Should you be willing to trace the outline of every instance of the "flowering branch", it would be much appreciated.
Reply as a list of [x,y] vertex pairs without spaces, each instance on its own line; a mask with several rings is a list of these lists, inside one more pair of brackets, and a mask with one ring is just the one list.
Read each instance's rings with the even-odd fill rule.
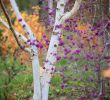
[[10,0],[10,2],[14,11],[15,11],[16,15],[17,18],[19,22],[23,28],[24,29],[31,40],[32,41],[33,39],[33,41],[37,39],[35,38],[34,34],[31,29],[28,25],[24,20],[19,11],[19,9],[15,1],[16,0]]

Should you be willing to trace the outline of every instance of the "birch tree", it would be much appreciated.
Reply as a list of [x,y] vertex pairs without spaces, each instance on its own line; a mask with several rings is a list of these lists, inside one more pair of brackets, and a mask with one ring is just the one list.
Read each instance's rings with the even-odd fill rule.
[[[20,33],[16,31],[12,24],[10,17],[8,14],[6,9],[2,0],[0,0],[0,3],[2,7],[4,13],[7,19],[7,22],[6,22],[2,19],[0,19],[0,20],[3,24],[5,26],[12,31],[13,34],[20,48],[30,53],[30,57],[32,58],[33,76],[34,90],[33,100],[48,100],[48,96],[50,83],[52,76],[55,70],[55,66],[54,65],[56,62],[56,58],[55,54],[57,54],[57,49],[59,44],[59,40],[62,34],[62,27],[58,28],[57,27],[62,25],[65,21],[65,20],[69,19],[69,18],[74,16],[77,12],[81,4],[81,1],[83,0],[76,0],[74,5],[72,9],[68,12],[64,13],[65,8],[68,1],[69,0],[56,0],[57,4],[56,11],[55,21],[53,31],[51,37],[49,46],[45,62],[44,63],[44,68],[42,73],[40,76],[40,67],[38,55],[39,48],[41,47],[40,44],[35,37],[34,34],[31,29],[25,21],[21,15],[21,14],[15,0],[10,0],[10,3],[13,9],[16,14],[16,16],[18,20],[25,32],[28,38],[27,38]],[[26,47],[22,45],[22,41],[21,43],[20,40],[24,41],[28,46],[28,48],[24,48]],[[52,8],[53,2],[53,0],[49,0],[49,7]],[[50,15],[49,17],[51,17]],[[8,25],[7,23],[8,21]],[[53,22],[53,19],[52,20]]]

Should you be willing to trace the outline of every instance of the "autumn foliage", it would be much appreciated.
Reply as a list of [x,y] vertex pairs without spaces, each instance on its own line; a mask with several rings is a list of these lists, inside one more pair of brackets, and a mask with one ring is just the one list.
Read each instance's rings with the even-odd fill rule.
[[[40,22],[39,14],[39,10],[40,10],[39,6],[35,6],[37,7],[33,7],[34,12],[31,14],[26,13],[28,12],[22,12],[21,14],[24,19],[28,24],[31,28],[36,37],[39,42],[40,42],[45,46],[46,46],[45,41],[43,41],[42,37],[45,31],[45,28],[42,22]],[[13,35],[10,30],[5,27],[2,25],[0,26],[0,30],[3,30],[3,37],[7,37],[7,41],[4,42],[1,46],[2,55],[5,56],[10,52],[10,54],[14,54],[16,51],[16,50],[18,47],[15,40]],[[17,20],[14,12],[13,12],[11,17],[14,21],[14,24],[13,22],[14,27],[16,30],[17,31],[27,37],[27,36],[21,25],[19,24],[18,20]],[[26,61],[27,56],[26,58],[25,54],[22,54],[22,59],[25,59]],[[21,52],[22,52],[22,50],[18,50]],[[4,19],[4,16],[1,17]]]

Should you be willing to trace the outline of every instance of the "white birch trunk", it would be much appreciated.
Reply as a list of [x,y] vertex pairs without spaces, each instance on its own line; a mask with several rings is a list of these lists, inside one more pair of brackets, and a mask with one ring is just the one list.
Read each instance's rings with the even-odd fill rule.
[[55,44],[58,45],[58,40],[57,42],[58,38],[58,37],[54,35],[53,35],[51,39],[50,45],[49,48],[47,56],[47,61],[49,62],[45,62],[44,66],[45,68],[45,69],[42,74],[43,74],[42,77],[42,82],[41,80],[42,84],[42,100],[48,100],[49,87],[50,85],[51,73],[51,71],[52,73],[51,68],[54,68],[53,64],[56,60],[55,56],[54,55],[56,52],[57,54],[57,48],[54,47]]
[[34,85],[34,91],[33,100],[41,100],[41,94],[40,81],[40,67],[38,57],[37,55],[34,55],[32,59],[33,73],[33,79],[34,83],[33,81]]
[[55,23],[53,32],[57,34],[56,35],[52,35],[50,42],[48,51],[46,61],[48,62],[45,62],[44,67],[45,67],[45,71],[43,72],[42,79],[42,100],[48,100],[49,86],[50,86],[49,82],[50,84],[51,76],[52,76],[51,73],[53,72],[52,69],[52,68],[56,68],[54,66],[55,61],[56,63],[56,58],[55,54],[57,54],[57,49],[59,41],[58,42],[59,35],[56,33],[60,33],[62,29],[61,28],[59,29],[57,28],[56,30],[55,27],[58,25],[60,25],[60,19],[63,14],[64,14],[64,10],[66,2],[66,0],[58,0],[57,5],[56,16]]
[[[33,100],[41,100],[41,94],[40,79],[40,68],[38,56],[38,50],[36,46],[35,45],[31,45],[31,49],[32,59],[33,75],[34,87],[34,91]],[[31,29],[26,22],[25,22],[20,13],[16,3],[15,0],[10,0],[10,2],[14,11],[15,11],[16,15],[17,18],[19,22],[22,26],[26,32],[28,36],[28,38],[32,41],[30,42],[34,42],[36,44],[37,43],[36,38],[34,35],[34,34]]]
[[69,18],[74,16],[76,14],[80,7],[82,0],[76,0],[74,5],[71,11],[65,13],[63,17],[62,17],[60,21],[62,22],[60,23],[64,23],[65,20],[69,19]]

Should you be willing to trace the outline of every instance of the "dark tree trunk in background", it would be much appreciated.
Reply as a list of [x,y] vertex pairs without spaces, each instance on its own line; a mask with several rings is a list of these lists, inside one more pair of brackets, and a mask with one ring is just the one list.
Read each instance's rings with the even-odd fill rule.
[[4,4],[7,4],[11,1],[8,0],[3,0]]
[[109,14],[109,0],[102,0],[103,10],[103,14],[106,16],[110,15]]
[[109,17],[110,15],[110,0],[109,1]]

